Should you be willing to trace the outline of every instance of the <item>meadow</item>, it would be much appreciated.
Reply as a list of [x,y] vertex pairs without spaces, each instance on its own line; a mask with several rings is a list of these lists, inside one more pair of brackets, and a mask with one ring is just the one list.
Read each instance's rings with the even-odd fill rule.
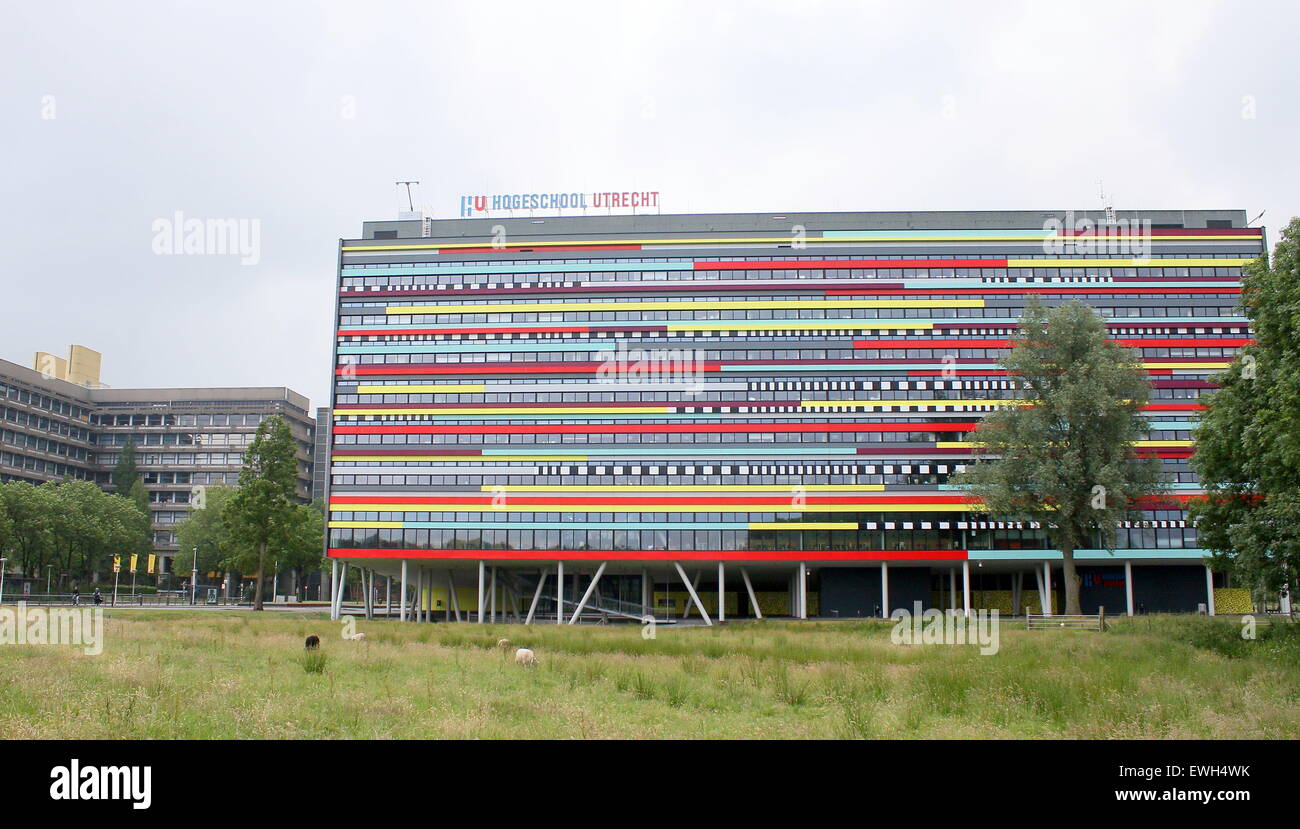
[[[315,614],[110,610],[103,653],[95,657],[65,646],[0,645],[0,739],[186,738],[399,738],[473,739],[714,738],[1291,738],[1300,724],[1300,629],[1295,625],[1260,626],[1258,640],[1243,640],[1236,620],[1187,617],[1120,618],[1109,632],[1025,631],[1022,622],[1004,621],[999,653],[984,657],[972,646],[907,646],[890,643],[889,622],[737,622],[714,628],[660,626],[650,640],[635,626],[561,627],[358,621],[366,642],[342,641],[339,624]],[[513,646],[532,647],[540,660],[533,669],[514,664]],[[321,636],[319,652],[303,650],[308,634]],[[508,655],[494,646],[502,636],[513,642]]]

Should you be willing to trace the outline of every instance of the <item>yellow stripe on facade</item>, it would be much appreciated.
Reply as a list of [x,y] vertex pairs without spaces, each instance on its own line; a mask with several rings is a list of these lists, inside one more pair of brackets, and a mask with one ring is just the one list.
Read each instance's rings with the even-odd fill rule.
[[855,522],[748,522],[748,530],[774,530],[795,529],[802,530],[806,529],[837,530],[855,530],[859,528],[859,524]]
[[386,522],[348,521],[329,521],[329,528],[368,528],[391,529],[398,529],[403,528],[403,522],[394,522],[390,521]]
[[1231,365],[1230,361],[1215,360],[1217,361],[1189,361],[1167,362],[1143,362],[1145,368],[1160,368],[1197,369],[1202,368],[1206,369],[1223,368],[1225,369]]
[[362,384],[357,387],[356,394],[412,393],[481,393],[486,391],[486,385],[480,384],[420,384],[398,385]]
[[705,310],[801,309],[806,308],[892,308],[897,309],[920,308],[983,308],[986,302],[980,299],[927,300],[922,299],[904,300],[792,300],[770,301],[755,300],[680,302],[661,300],[629,302],[525,303],[392,306],[386,308],[387,315],[442,314],[486,314],[538,312],[543,313],[593,311]]

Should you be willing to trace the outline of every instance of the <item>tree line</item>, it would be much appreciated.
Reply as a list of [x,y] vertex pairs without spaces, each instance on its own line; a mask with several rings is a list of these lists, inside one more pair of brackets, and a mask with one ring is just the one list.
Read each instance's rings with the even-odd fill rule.
[[[188,519],[175,526],[181,551],[173,557],[172,571],[187,579],[197,548],[200,573],[220,571],[257,575],[255,608],[262,609],[262,585],[268,575],[268,567],[303,572],[320,568],[324,542],[324,503],[309,505],[297,503],[297,448],[285,419],[276,415],[263,421],[245,454],[238,487],[193,487]],[[135,464],[134,444],[127,443],[111,476],[114,492],[105,492],[89,481],[64,480],[39,484],[17,481],[0,484],[0,555],[10,559],[3,566],[33,580],[45,575],[57,577],[59,588],[72,588],[111,571],[113,556],[147,556],[153,549],[148,495]]]

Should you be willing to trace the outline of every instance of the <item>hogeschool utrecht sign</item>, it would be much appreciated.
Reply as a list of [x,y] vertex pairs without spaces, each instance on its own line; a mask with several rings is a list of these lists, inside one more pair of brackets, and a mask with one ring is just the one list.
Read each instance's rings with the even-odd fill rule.
[[611,209],[659,208],[660,193],[656,191],[606,191],[588,193],[566,192],[478,195],[464,195],[460,197],[460,217],[470,217],[495,211],[526,210]]

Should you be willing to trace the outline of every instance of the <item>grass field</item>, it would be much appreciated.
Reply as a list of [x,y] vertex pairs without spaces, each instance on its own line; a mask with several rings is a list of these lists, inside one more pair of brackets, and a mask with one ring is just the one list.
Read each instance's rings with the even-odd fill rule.
[[[891,645],[887,622],[733,623],[721,628],[660,627],[654,640],[643,639],[637,627],[484,626],[360,621],[367,642],[341,641],[338,626],[322,615],[237,612],[110,611],[103,655],[89,656],[72,647],[0,645],[0,738],[889,738],[1291,738],[1300,726],[1300,638],[1295,625],[1261,626],[1259,640],[1242,641],[1235,621],[1188,617],[1152,617],[1120,621],[1111,632],[1023,631],[1021,623],[1004,623],[999,654],[983,657],[972,647]],[[501,636],[536,650],[541,664],[531,669],[517,666],[493,646]],[[322,637],[322,665],[307,659],[302,642],[312,632]]]

